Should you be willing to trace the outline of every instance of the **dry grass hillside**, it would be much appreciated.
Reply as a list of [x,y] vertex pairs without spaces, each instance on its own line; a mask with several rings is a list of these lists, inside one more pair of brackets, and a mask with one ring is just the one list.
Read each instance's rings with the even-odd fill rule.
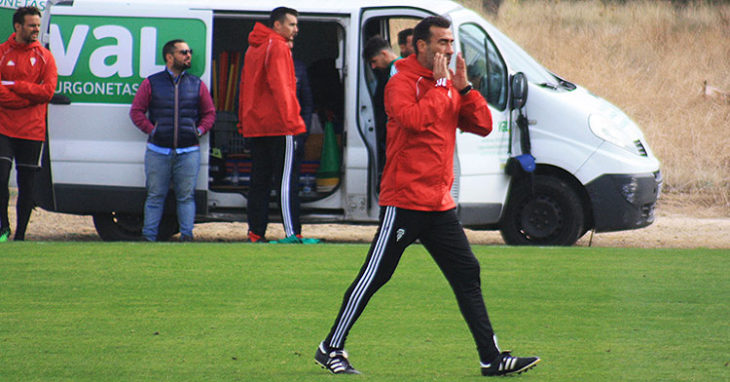
[[[703,96],[704,84],[730,93],[730,5],[708,5],[700,1],[679,9],[666,2],[639,0],[618,4],[606,1],[505,0],[497,15],[485,15],[488,19],[549,69],[567,79],[581,85],[618,106],[641,126],[653,150],[662,162],[666,193],[682,195],[684,199],[703,206],[716,208],[722,216],[730,216],[730,95]],[[463,5],[473,9],[480,9],[481,0],[462,0]]]

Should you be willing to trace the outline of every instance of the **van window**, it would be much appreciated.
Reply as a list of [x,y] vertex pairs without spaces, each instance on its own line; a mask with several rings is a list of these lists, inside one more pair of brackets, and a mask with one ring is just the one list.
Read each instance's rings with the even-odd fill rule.
[[490,36],[496,43],[499,46],[501,55],[509,64],[512,72],[523,72],[531,83],[540,84],[548,84],[552,87],[558,87],[560,84],[555,76],[533,58],[522,48],[498,30],[490,31]]
[[[377,18],[373,18],[367,22],[363,30],[363,44],[371,37],[377,34],[384,38],[389,42],[394,53],[402,57],[398,43],[398,33],[403,30],[409,28],[413,28],[422,19],[411,17],[381,17]],[[380,71],[375,71],[371,69],[369,65],[365,62],[365,71],[366,81],[370,95],[375,98],[381,97],[380,103],[382,103],[382,96],[383,88],[378,88],[378,84],[383,87],[388,78],[388,73]]]
[[494,44],[485,32],[478,26],[474,24],[464,24],[459,27],[459,37],[462,53],[467,65],[467,75],[474,88],[482,94],[489,104],[500,110],[504,110],[507,103],[507,69]]
[[391,43],[393,50],[403,58],[403,55],[398,44],[398,33],[403,30],[410,28],[414,28],[421,19],[420,18],[406,17],[393,17],[388,20],[389,26],[390,36],[389,40]]

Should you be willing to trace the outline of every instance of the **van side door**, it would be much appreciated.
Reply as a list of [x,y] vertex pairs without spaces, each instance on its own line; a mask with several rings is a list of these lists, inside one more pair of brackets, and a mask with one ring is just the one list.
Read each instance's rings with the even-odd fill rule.
[[383,98],[384,85],[388,78],[386,74],[378,73],[371,69],[369,64],[362,59],[362,50],[367,40],[377,34],[389,41],[395,53],[398,54],[397,33],[406,28],[413,28],[422,18],[435,15],[425,10],[414,8],[389,8],[367,8],[362,11],[360,22],[359,45],[357,60],[357,130],[359,134],[350,138],[350,155],[358,160],[348,161],[347,173],[351,176],[356,173],[361,174],[357,179],[367,179],[357,191],[357,198],[353,189],[348,189],[349,199],[361,200],[360,204],[369,212],[371,218],[378,216],[378,196],[380,173],[384,164],[385,134],[385,125],[387,118],[384,111]]
[[482,25],[483,20],[471,10],[461,9],[450,14],[453,24],[456,46],[466,61],[468,79],[472,84],[474,91],[479,91],[487,101],[493,119],[492,132],[484,138],[468,133],[457,133],[457,158],[455,158],[455,179],[452,194],[459,207],[459,216],[463,225],[482,226],[498,222],[507,197],[510,181],[504,170],[509,150],[508,67],[496,46]]

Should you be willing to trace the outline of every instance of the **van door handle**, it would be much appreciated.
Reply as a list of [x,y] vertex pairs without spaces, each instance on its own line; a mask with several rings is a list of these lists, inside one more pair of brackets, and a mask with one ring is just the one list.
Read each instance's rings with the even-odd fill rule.
[[50,101],[51,104],[60,105],[69,105],[72,103],[71,102],[70,98],[65,95],[59,94],[54,94],[51,100]]

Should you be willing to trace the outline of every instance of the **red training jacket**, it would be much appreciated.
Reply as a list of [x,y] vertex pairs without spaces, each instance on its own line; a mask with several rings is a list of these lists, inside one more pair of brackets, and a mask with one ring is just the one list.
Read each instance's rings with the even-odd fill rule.
[[13,33],[6,42],[0,45],[0,80],[4,83],[0,85],[0,134],[16,138],[39,141],[45,141],[47,104],[53,96],[57,85],[57,67],[52,54],[37,41],[29,44],[20,44],[15,41],[15,33]]
[[297,135],[306,132],[306,126],[300,115],[300,106],[296,96],[296,78],[292,55],[286,39],[262,24],[256,23],[253,30],[249,35],[249,47],[245,55],[240,84],[239,117],[239,130],[244,137],[251,137]]
[[471,91],[462,97],[449,81],[442,86],[436,86],[432,71],[425,68],[417,61],[416,55],[395,62],[399,72],[388,81],[385,91],[385,106],[388,117],[386,147],[386,163],[381,183],[379,202],[381,206],[393,206],[406,209],[424,211],[443,211],[455,208],[455,203],[450,193],[454,178],[453,171],[453,160],[457,127],[461,130],[483,136],[488,135],[492,129],[492,118],[486,102],[478,91]]

